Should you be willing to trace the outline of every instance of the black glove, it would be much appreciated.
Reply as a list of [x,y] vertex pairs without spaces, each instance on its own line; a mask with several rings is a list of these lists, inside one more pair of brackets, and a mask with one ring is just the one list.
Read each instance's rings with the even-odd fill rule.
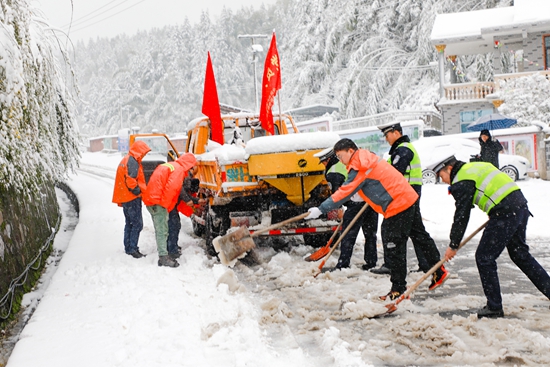
[[456,244],[452,242],[450,242],[449,245],[450,248],[454,250],[458,250],[459,248],[459,244]]

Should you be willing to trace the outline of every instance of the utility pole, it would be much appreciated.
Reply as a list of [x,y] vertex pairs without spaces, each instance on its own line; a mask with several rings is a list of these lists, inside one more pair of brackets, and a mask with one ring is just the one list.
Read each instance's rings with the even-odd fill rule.
[[258,58],[257,56],[259,52],[263,52],[263,48],[260,44],[255,44],[254,39],[257,38],[268,38],[268,35],[262,34],[256,34],[252,35],[238,35],[238,38],[251,38],[251,48],[253,55],[252,61],[254,65],[254,82],[255,104],[255,111],[258,112],[259,110],[258,96],[257,79],[256,65]]

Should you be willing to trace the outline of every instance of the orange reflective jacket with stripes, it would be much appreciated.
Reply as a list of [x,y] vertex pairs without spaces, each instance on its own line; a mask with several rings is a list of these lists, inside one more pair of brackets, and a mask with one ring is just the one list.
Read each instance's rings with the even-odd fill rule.
[[159,205],[170,211],[174,208],[177,202],[179,194],[182,188],[183,181],[189,171],[197,162],[195,156],[191,153],[185,153],[174,162],[164,163],[158,166],[152,174],[147,187],[142,197],[143,201],[146,206]]
[[118,166],[116,173],[113,195],[112,201],[120,205],[121,204],[131,201],[141,196],[146,187],[145,179],[141,162],[143,158],[150,150],[147,144],[138,140],[132,144],[128,153],[121,161]]
[[[332,206],[338,207],[348,201],[356,193],[376,211],[381,214],[386,218],[391,217],[404,211],[414,204],[418,198],[417,194],[401,173],[387,162],[373,153],[367,150],[359,149],[353,154],[347,167],[348,171],[348,179],[330,198],[333,202]],[[328,208],[319,208],[324,212]]]

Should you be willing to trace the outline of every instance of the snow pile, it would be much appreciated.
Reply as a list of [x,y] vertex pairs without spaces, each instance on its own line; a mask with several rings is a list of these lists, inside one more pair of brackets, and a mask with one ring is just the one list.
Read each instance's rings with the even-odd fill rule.
[[316,132],[312,133],[306,133],[283,135],[268,136],[255,138],[249,141],[245,149],[248,155],[257,154],[263,154],[281,152],[303,151],[304,150],[323,149],[333,146],[340,138],[338,134],[333,132]]
[[217,144],[217,146],[212,145],[209,139],[208,152],[197,156],[197,159],[201,161],[217,161],[221,165],[231,164],[239,162],[246,162],[246,153],[244,148],[242,147],[231,144],[227,144],[221,145]]

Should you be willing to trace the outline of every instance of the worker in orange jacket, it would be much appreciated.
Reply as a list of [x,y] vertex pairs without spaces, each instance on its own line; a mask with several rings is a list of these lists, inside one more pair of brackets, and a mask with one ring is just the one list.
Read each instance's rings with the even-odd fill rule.
[[144,156],[151,150],[146,143],[138,140],[132,144],[128,154],[122,159],[117,168],[112,201],[122,207],[125,218],[124,238],[123,240],[125,253],[139,259],[144,256],[139,250],[138,244],[140,233],[143,227],[142,208],[142,201],[141,196],[146,187],[145,179],[143,169],[141,162]]
[[159,165],[152,174],[145,192],[143,195],[143,201],[152,217],[154,226],[158,252],[159,256],[158,265],[161,266],[176,267],[180,264],[175,260],[177,254],[170,255],[167,250],[168,228],[168,213],[173,210],[177,203],[184,180],[190,171],[197,163],[195,156],[191,153],[185,153],[174,162],[164,163]]
[[[345,138],[337,142],[334,147],[335,154],[341,162],[345,164],[348,170],[348,179],[342,186],[318,207],[309,208],[309,215],[304,219],[314,219],[338,207],[350,200],[366,202],[377,212],[383,215],[384,219],[381,226],[382,241],[390,261],[390,278],[392,285],[390,292],[379,298],[383,300],[395,300],[406,291],[406,277],[407,273],[406,258],[406,246],[411,230],[416,209],[415,204],[419,197],[402,174],[387,162],[368,150],[359,149],[352,140]],[[444,274],[439,272],[437,277],[432,280],[431,290],[442,284]],[[440,259],[435,252],[426,255],[430,266],[435,265]],[[352,251],[343,247],[340,251]]]

